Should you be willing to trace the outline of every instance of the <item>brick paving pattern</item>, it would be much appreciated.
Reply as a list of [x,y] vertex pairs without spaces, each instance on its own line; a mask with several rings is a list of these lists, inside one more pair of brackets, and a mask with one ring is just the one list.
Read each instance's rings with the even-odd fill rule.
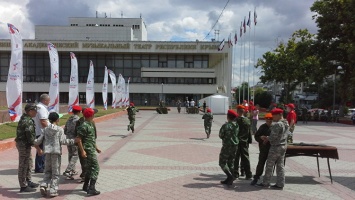
[[[319,159],[321,177],[318,177],[316,158],[310,157],[299,157],[287,158],[286,167],[286,184],[283,191],[278,191],[250,186],[250,180],[236,180],[233,186],[224,186],[218,182],[226,177],[218,166],[218,157],[221,146],[221,141],[218,137],[219,128],[225,121],[225,115],[215,115],[210,139],[205,139],[202,114],[178,114],[174,108],[168,115],[160,115],[153,111],[140,111],[136,117],[136,129],[134,134],[127,131],[128,120],[126,116],[120,116],[97,123],[98,135],[98,145],[102,150],[99,159],[101,169],[98,181],[97,189],[101,191],[101,195],[92,198],[105,199],[228,199],[323,199],[355,199],[355,128],[349,125],[317,122],[310,122],[306,124],[299,123],[295,130],[294,142],[305,142],[337,146],[340,160],[330,160],[334,184],[330,182],[326,159]],[[19,193],[17,174],[18,157],[16,148],[0,151],[0,199],[34,199],[41,198],[39,191],[32,193]],[[82,199],[88,196],[81,189],[82,185],[77,183],[78,177],[74,180],[67,180],[61,175],[58,199]],[[257,162],[258,154],[258,146],[254,140],[250,147],[250,154],[252,170],[254,173]],[[67,164],[67,150],[63,145],[62,172]],[[33,174],[33,181],[38,182],[42,179],[43,174]],[[273,184],[276,179],[272,179]]]

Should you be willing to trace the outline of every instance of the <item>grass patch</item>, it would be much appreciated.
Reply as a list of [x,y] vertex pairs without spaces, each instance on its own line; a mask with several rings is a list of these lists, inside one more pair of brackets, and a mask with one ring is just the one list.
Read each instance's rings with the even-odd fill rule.
[[[0,125],[1,134],[0,135],[0,140],[2,140],[10,138],[15,138],[16,136],[16,130],[18,123],[19,122],[9,122],[11,123],[7,123]],[[103,110],[103,106],[96,106],[96,109],[98,109],[98,113],[95,114],[95,117],[98,117],[103,116],[109,114],[115,113],[124,110],[121,108],[114,109],[108,108],[108,110]],[[60,120],[60,125],[65,125],[66,122],[71,115],[69,114],[65,114]],[[81,114],[80,116],[82,116]]]

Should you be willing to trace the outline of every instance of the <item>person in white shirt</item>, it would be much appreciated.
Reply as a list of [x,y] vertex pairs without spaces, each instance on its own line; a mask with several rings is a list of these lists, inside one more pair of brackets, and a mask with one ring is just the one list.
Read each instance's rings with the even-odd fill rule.
[[252,132],[254,136],[257,130],[257,123],[259,118],[258,114],[259,116],[259,105],[257,104],[253,110],[252,113]]
[[[49,113],[47,108],[50,102],[50,98],[49,95],[44,93],[40,97],[40,103],[37,104],[37,113],[36,117],[33,118],[34,121],[36,126],[36,138],[38,138],[43,132],[43,128],[47,127],[49,123],[48,119]],[[43,155],[40,156],[37,151],[35,161],[35,173],[43,173],[44,171],[44,166],[45,156]],[[43,147],[41,144],[40,146],[41,150]]]
[[191,107],[194,107],[195,105],[195,101],[192,99],[190,103]]

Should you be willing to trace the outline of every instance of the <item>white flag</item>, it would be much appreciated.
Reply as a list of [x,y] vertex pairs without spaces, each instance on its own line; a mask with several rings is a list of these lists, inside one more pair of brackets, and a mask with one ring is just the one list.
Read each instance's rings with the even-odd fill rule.
[[6,87],[6,95],[8,110],[10,117],[11,121],[17,121],[21,118],[22,112],[22,102],[23,80],[23,45],[22,38],[17,28],[11,24],[8,24],[9,32],[11,36],[11,57],[8,76]]
[[94,68],[93,63],[90,59],[90,67],[88,76],[87,80],[86,89],[86,101],[87,107],[91,108],[95,108],[95,99],[94,82]]
[[120,83],[122,79],[122,75],[120,73],[119,76],[117,80],[116,93],[116,107],[120,107],[118,106],[122,105],[122,88],[120,84]]
[[129,106],[130,102],[129,95],[129,88],[130,76],[128,79],[126,91],[126,96],[125,94],[126,98],[125,105],[128,106]]
[[71,62],[71,72],[69,88],[69,95],[68,108],[68,112],[72,112],[72,107],[75,105],[79,105],[78,85],[78,63],[76,57],[74,53],[70,52]]
[[102,94],[103,100],[104,110],[107,110],[107,93],[108,89],[107,91],[108,85],[108,70],[106,66],[105,67],[104,78],[102,90]]
[[58,53],[56,47],[52,44],[48,42],[47,45],[49,53],[51,68],[51,76],[49,92],[50,102],[48,107],[48,111],[51,112],[55,112],[59,113],[59,64]]
[[126,100],[125,95],[125,88],[126,90],[125,85],[125,80],[121,74],[119,78],[120,79],[119,83],[121,90],[120,88],[121,93],[121,97],[119,101],[119,107],[125,106],[125,98]]
[[116,77],[113,71],[112,70],[108,70],[108,73],[110,77],[112,84],[112,108],[116,108]]

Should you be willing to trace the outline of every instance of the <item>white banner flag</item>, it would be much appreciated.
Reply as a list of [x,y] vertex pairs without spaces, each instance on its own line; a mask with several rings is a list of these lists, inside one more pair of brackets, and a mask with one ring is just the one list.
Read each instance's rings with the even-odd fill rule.
[[120,73],[119,76],[117,80],[117,84],[116,88],[117,86],[116,90],[117,88],[116,93],[116,107],[119,107],[122,103],[122,88],[120,84],[120,83],[122,79],[122,75]]
[[105,67],[104,78],[102,90],[102,94],[103,100],[104,110],[107,110],[107,96],[108,88],[107,90],[108,86],[108,70],[106,66]]
[[108,73],[110,77],[112,84],[112,108],[116,108],[116,77],[113,71],[112,70],[108,70]]
[[6,95],[8,110],[10,117],[11,121],[17,121],[21,118],[22,112],[22,102],[23,80],[23,45],[22,38],[17,28],[11,24],[8,24],[9,32],[11,36],[11,56],[8,77],[6,87]]
[[90,59],[90,67],[88,76],[87,80],[86,89],[86,101],[87,107],[91,108],[95,108],[95,99],[94,82],[94,68],[93,63]]
[[55,112],[59,113],[59,64],[58,53],[56,47],[52,44],[48,42],[47,45],[49,53],[51,68],[51,76],[49,92],[50,102],[48,107],[48,111],[51,112]]
[[72,112],[72,107],[75,105],[79,105],[79,101],[78,86],[78,64],[77,59],[74,53],[70,52],[71,62],[71,72],[69,88],[69,95],[68,108],[68,112]]
[[121,74],[119,76],[119,80],[118,84],[120,88],[120,98],[118,104],[119,107],[121,107],[125,105],[124,102],[125,104],[125,80]]
[[126,91],[126,96],[125,94],[126,98],[125,105],[128,106],[129,106],[130,102],[129,95],[129,88],[130,76],[128,79]]

